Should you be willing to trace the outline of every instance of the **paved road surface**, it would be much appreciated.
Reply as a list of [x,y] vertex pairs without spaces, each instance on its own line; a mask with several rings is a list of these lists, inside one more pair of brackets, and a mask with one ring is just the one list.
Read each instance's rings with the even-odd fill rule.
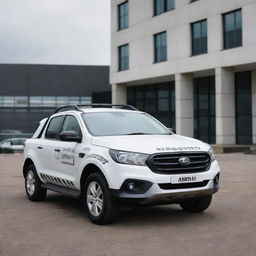
[[203,214],[192,214],[184,213],[177,205],[167,206],[160,206],[125,212],[121,216],[119,222],[108,226],[96,226],[87,219],[82,206],[78,201],[50,192],[45,202],[35,203],[28,201],[24,192],[23,178],[21,174],[22,155],[0,155],[0,256],[7,256],[47,256],[124,256],[136,255],[159,256],[165,255],[200,256],[211,255],[232,256],[256,256],[256,156],[239,154],[230,154],[228,155],[218,155],[218,159],[222,168],[221,181],[221,191],[215,195],[211,207]]

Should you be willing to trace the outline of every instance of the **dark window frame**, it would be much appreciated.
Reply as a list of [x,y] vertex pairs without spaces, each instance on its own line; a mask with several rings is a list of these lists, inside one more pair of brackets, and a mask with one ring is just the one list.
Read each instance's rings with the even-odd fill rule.
[[83,136],[81,126],[79,122],[77,117],[75,115],[67,114],[69,115],[65,115],[65,117],[62,123],[59,133],[61,133],[63,131],[63,127],[65,122],[68,116],[69,117],[70,116],[76,119],[77,122],[80,130],[79,135],[81,138],[82,140]]
[[[129,1],[125,1],[123,2],[119,4],[118,3],[117,10],[117,17],[118,27],[118,31],[119,31],[129,28]],[[124,6],[126,3],[128,6],[128,13],[123,16],[120,15],[121,10],[122,6]],[[121,27],[121,20],[122,18],[125,19],[127,18],[127,26]]]
[[[195,78],[193,81],[194,93],[193,91],[194,96],[194,100],[193,98],[194,104],[194,137],[201,140],[207,143],[214,144],[216,143],[216,94],[215,90],[216,86],[215,81],[215,77],[213,76],[206,76],[208,77],[203,77]],[[201,84],[205,84],[203,83],[207,83],[207,103],[208,115],[200,113],[203,109],[198,105],[200,105],[200,101],[199,97],[205,94],[200,93],[201,85]],[[208,119],[207,139],[208,140],[204,141],[202,137],[202,136],[205,136],[201,134],[202,130],[200,130],[200,122],[202,121],[199,119],[203,117],[207,117]],[[213,102],[213,107],[212,105]]]
[[[130,66],[129,60],[130,54],[130,50],[129,43],[122,45],[118,47],[118,70],[119,72],[127,70],[129,70]],[[121,51],[123,47],[128,47],[128,56],[121,57]],[[127,67],[122,68],[122,63],[123,59],[124,59],[126,58],[128,59],[127,63]]]
[[[155,64],[165,62],[168,60],[168,50],[167,45],[168,47],[167,40],[167,32],[165,31],[163,31],[159,33],[153,35],[154,55],[154,61],[153,63]],[[164,46],[156,47],[157,45],[156,46],[157,37],[162,35],[165,34],[166,41],[166,45]],[[158,60],[157,54],[157,50],[160,48],[164,48],[165,50],[165,58],[160,60]]]
[[170,11],[174,10],[176,5],[175,1],[177,0],[173,0],[173,8],[168,9],[167,4],[167,0],[163,0],[164,2],[164,7],[162,12],[158,13],[157,12],[157,7],[156,9],[157,5],[157,1],[159,0],[153,0],[153,16],[157,16],[167,12]]
[[[196,56],[209,53],[208,52],[208,21],[207,19],[204,19],[191,23],[191,56]],[[201,46],[200,48],[200,52],[196,53],[194,49],[195,44],[194,40],[195,40],[193,36],[194,36],[194,25],[198,24],[199,22],[200,24],[200,35],[201,33],[200,42]],[[202,30],[203,32],[202,25],[205,21],[206,23],[206,42],[205,51],[203,45],[204,41],[204,37],[202,35]]]
[[[65,115],[57,115],[59,116],[55,116],[51,118],[50,119],[47,125],[47,127],[44,134],[44,138],[50,140],[55,140],[59,141],[60,139],[60,132],[62,128],[63,123],[65,119]],[[47,132],[51,123],[53,119],[58,118],[60,118],[61,117],[62,119],[59,126],[58,131],[56,135],[56,138],[51,138],[47,137]]]
[[[175,92],[175,81],[171,81],[167,82],[146,85],[132,86],[127,87],[127,103],[136,107],[140,110],[150,114],[157,119],[167,127],[171,128],[175,128],[176,124],[176,115]],[[160,101],[167,98],[168,102],[168,110],[160,110]],[[165,86],[168,92],[168,96],[163,96],[159,94]],[[167,116],[170,124],[168,124],[163,121]],[[151,96],[146,94],[151,90]],[[149,105],[146,103],[149,102]]]
[[[245,71],[241,72],[236,72],[235,75],[235,122],[236,144],[242,144],[249,145],[253,144],[253,119],[252,104],[253,106],[252,96],[253,92],[252,91],[252,72],[250,71]],[[240,113],[239,108],[239,103],[241,103],[240,98],[243,95],[247,95],[245,94],[250,95],[250,99],[246,101],[247,102],[243,104],[248,104],[250,105],[248,113]],[[250,124],[249,128],[247,125],[247,134],[243,134],[241,130],[241,125],[239,125],[238,117],[249,117]],[[239,84],[239,83],[242,79],[245,84],[246,79],[243,77],[243,79],[239,78],[239,76],[243,76],[247,76],[248,80],[247,81],[249,85],[247,89],[249,89],[247,92],[245,91],[239,93],[239,87],[241,87],[245,88],[244,85]],[[240,138],[243,136],[246,136],[250,137],[249,141],[245,143],[244,139]],[[243,126],[244,128],[244,123]]]
[[[238,8],[240,9],[233,10],[222,14],[222,26],[223,34],[223,50],[227,50],[243,46],[243,22],[242,18],[243,18],[242,8]],[[234,22],[235,30],[233,30],[235,34],[234,44],[231,46],[230,47],[226,46],[226,34],[227,32],[225,30],[225,19],[226,15],[232,14],[233,12],[234,14]],[[237,34],[239,29],[236,29],[237,24],[236,23],[236,13],[240,11],[241,13],[241,41],[240,43],[236,45]]]

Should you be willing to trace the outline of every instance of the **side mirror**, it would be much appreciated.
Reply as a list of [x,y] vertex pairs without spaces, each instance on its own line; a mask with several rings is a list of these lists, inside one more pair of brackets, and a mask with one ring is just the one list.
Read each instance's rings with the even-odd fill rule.
[[176,134],[176,129],[174,128],[169,128],[169,129],[172,133]]
[[82,139],[78,134],[77,132],[73,131],[63,131],[65,132],[61,132],[60,135],[60,139],[63,141],[76,142],[80,143],[82,140]]

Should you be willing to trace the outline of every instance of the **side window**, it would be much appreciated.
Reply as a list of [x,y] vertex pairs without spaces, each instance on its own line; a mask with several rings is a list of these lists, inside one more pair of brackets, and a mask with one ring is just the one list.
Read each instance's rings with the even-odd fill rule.
[[67,115],[63,124],[61,132],[62,130],[62,132],[67,131],[74,131],[79,135],[81,135],[81,131],[80,126],[76,118],[76,117],[69,115]]
[[45,137],[45,138],[52,139],[58,139],[59,133],[64,117],[65,116],[57,116],[59,117],[55,117],[51,119],[46,132]]

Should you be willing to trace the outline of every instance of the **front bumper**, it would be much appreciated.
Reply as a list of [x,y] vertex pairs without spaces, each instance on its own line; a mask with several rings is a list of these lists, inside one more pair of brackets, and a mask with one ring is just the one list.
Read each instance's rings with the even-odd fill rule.
[[[121,203],[150,204],[165,204],[178,203],[181,201],[192,198],[196,198],[216,193],[219,189],[219,177],[220,169],[216,160],[211,165],[210,169],[205,172],[193,174],[194,175],[200,175],[204,178],[202,182],[188,183],[179,184],[179,185],[171,183],[171,177],[180,176],[178,175],[169,175],[153,174],[145,176],[139,175],[131,177],[130,175],[123,180],[122,184],[119,189],[111,189],[113,198],[117,201]],[[137,192],[130,192],[125,189],[125,185],[129,182],[127,181],[136,182],[145,182],[146,184],[143,189]]]

